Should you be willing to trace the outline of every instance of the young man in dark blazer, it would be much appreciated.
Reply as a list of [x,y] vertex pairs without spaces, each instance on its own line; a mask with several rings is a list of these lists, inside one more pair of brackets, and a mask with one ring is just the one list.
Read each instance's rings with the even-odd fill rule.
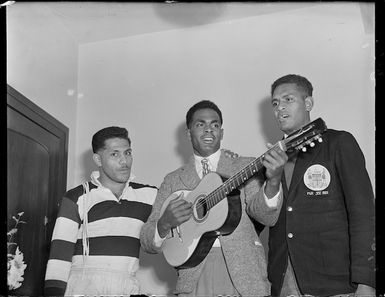
[[[363,154],[354,137],[348,132],[329,129],[322,136],[322,142],[301,152],[289,157],[282,179],[284,198],[282,209],[277,223],[269,229],[268,277],[272,284],[272,296],[300,295],[331,296],[335,295],[344,296],[353,293],[357,296],[375,296],[374,245],[374,195],[366,168]],[[286,136],[310,122],[310,115],[314,102],[312,95],[313,88],[310,82],[302,76],[290,74],[280,78],[274,82],[271,89],[273,110],[279,127]]]

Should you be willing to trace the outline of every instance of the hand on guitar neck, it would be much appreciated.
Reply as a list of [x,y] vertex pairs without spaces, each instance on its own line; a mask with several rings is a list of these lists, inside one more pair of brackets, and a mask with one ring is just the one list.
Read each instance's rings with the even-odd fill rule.
[[[288,157],[284,150],[281,149],[278,145],[274,145],[267,143],[268,150],[263,156],[263,158],[261,158],[263,166],[266,168],[266,182],[265,193],[268,198],[272,198],[278,193],[280,185],[281,177],[283,170],[284,166],[288,159]],[[239,157],[239,155],[229,150],[225,149],[223,150],[227,157],[235,159]]]
[[288,157],[284,150],[282,150],[279,146],[275,146],[267,142],[267,147],[270,149],[264,155],[262,162],[263,165],[266,169],[265,176],[266,174],[266,182],[265,193],[268,198],[272,198],[278,193],[280,185],[281,178],[284,166],[288,159]]
[[183,192],[174,199],[170,201],[167,207],[164,211],[157,224],[158,232],[161,238],[165,238],[169,231],[190,219],[192,212],[192,203],[187,201],[183,199]]

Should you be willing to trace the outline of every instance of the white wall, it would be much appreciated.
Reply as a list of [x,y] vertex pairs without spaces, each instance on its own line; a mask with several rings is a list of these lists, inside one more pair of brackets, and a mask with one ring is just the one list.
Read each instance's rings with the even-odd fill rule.
[[[306,76],[314,84],[315,107],[312,114],[313,118],[321,116],[330,128],[350,130],[357,139],[366,157],[368,170],[373,183],[375,166],[374,149],[374,81],[369,77],[374,70],[374,46],[372,33],[365,33],[359,5],[355,3],[323,3],[312,7],[275,13],[233,21],[160,32],[82,45],[79,51],[79,91],[83,96],[78,103],[78,124],[76,181],[86,178],[90,169],[90,136],[99,129],[111,125],[126,126],[133,140],[134,160],[134,171],[139,182],[145,182],[159,186],[165,174],[180,166],[191,152],[184,134],[184,120],[187,109],[199,100],[210,99],[217,103],[223,112],[225,133],[223,146],[244,155],[259,156],[266,150],[265,145],[267,141],[276,142],[281,137],[272,120],[268,100],[271,83],[277,78],[290,72]],[[162,259],[158,257],[148,258],[145,254],[142,259],[146,264],[139,272],[144,289],[155,294],[166,294],[172,287],[175,275],[166,265],[161,269],[167,273],[159,274],[159,268],[147,264],[153,261],[162,264]]]
[[67,180],[67,186],[71,188],[74,183],[75,157],[76,122],[77,100],[76,96],[78,67],[78,47],[72,36],[60,22],[43,3],[18,3],[6,8],[7,42],[7,83],[45,111],[69,128]]

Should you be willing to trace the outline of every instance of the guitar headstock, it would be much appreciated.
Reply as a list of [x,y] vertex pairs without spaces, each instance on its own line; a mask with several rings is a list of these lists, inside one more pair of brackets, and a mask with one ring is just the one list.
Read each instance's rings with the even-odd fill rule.
[[299,129],[287,136],[287,138],[283,140],[286,150],[289,153],[298,150],[306,151],[306,146],[315,147],[315,141],[322,142],[321,136],[327,129],[325,122],[320,118],[319,118]]

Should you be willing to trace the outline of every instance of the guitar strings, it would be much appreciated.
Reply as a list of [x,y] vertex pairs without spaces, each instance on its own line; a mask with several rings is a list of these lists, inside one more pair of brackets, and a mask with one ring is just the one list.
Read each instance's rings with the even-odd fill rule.
[[[263,165],[260,159],[264,157],[265,154],[258,158],[254,160],[249,164],[243,168],[232,177],[227,180],[220,186],[204,198],[202,200],[198,201],[196,205],[196,209],[199,209],[207,205],[209,206],[209,209],[222,199],[228,194],[223,188],[229,187],[231,191],[238,187],[241,183],[241,182],[237,185],[231,187],[231,183],[238,180],[238,179],[243,177],[244,172],[246,172],[246,179],[255,174],[251,169],[251,175],[247,177],[247,170],[253,166],[257,168],[257,172]],[[275,148],[280,144],[276,143],[274,146],[267,151],[268,152]],[[216,202],[218,194],[220,198]],[[215,202],[212,204],[210,203]]]
[[[262,166],[262,162],[258,159],[255,159],[249,164],[240,171],[235,174],[232,178],[227,180],[220,186],[204,198],[196,203],[196,208],[199,209],[207,204],[209,209],[222,199],[229,193],[236,188],[242,183],[240,181],[238,185],[236,185],[235,182],[240,179],[244,180],[243,176],[246,171],[246,177],[248,180],[247,172],[250,167],[256,167],[258,172],[258,165]],[[250,176],[256,174],[250,168]],[[230,188],[227,194],[225,188]],[[233,183],[233,185],[230,184]]]

